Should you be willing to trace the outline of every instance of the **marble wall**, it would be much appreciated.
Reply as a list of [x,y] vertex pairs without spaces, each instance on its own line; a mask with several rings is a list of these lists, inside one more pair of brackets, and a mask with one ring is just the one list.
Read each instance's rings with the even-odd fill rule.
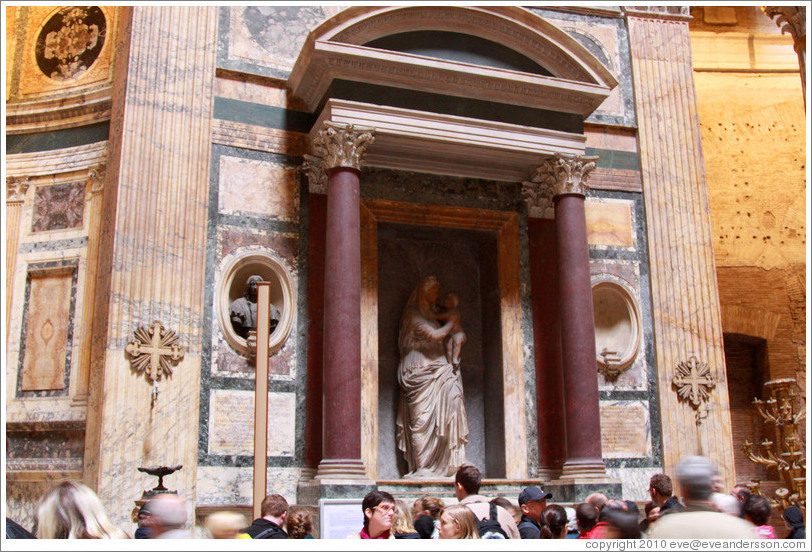
[[[281,347],[269,358],[268,492],[281,492],[292,503],[296,502],[296,489],[304,454],[304,419],[307,351],[306,338],[306,276],[301,269],[307,265],[303,232],[307,219],[306,191],[302,188],[299,169],[302,158],[278,152],[286,150],[265,143],[265,152],[215,143],[212,147],[206,277],[213,285],[207,287],[204,308],[205,330],[201,384],[198,455],[198,506],[250,505],[252,496],[254,373],[253,361],[231,346],[225,338],[219,311],[223,307],[218,293],[227,268],[251,255],[267,255],[287,267],[296,290],[297,304],[286,306],[294,310],[293,329]],[[245,281],[235,282],[237,296],[242,294]]]

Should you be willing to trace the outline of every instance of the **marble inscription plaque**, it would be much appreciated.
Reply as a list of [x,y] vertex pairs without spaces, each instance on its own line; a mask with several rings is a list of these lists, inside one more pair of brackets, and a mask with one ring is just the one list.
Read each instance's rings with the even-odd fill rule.
[[602,448],[604,455],[610,457],[643,456],[648,455],[648,411],[642,403],[626,403],[624,404],[600,405],[600,417],[602,440]]
[[589,245],[601,245],[621,247],[633,247],[631,206],[631,202],[600,202],[586,201],[585,210],[588,241]]
[[70,314],[70,300],[72,277],[72,271],[68,271],[43,276],[31,277],[29,310],[25,337],[26,349],[22,372],[22,391],[61,390],[65,387],[66,346]]
[[[253,455],[254,439],[254,391],[216,390],[212,392],[209,424],[210,430],[210,454],[225,455]],[[268,456],[293,456],[295,443],[295,393],[271,392],[268,396]]]

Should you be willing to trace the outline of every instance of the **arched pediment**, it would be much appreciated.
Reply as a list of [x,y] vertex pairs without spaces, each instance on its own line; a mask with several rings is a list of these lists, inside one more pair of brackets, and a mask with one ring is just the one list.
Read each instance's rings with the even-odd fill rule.
[[[437,94],[484,100],[587,116],[599,106],[617,82],[607,68],[591,53],[567,33],[530,11],[514,6],[479,7],[461,6],[422,6],[370,7],[349,7],[310,32],[288,81],[294,93],[313,110],[323,101],[333,81],[339,80],[402,88]],[[538,66],[545,71],[527,71],[368,46],[399,34],[424,31],[464,34],[495,43]]]

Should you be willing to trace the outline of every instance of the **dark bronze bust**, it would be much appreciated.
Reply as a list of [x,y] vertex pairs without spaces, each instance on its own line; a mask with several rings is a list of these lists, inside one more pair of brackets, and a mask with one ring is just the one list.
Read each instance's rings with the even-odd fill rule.
[[[235,300],[230,304],[229,315],[234,330],[241,338],[247,338],[248,334],[250,330],[255,330],[257,326],[257,293],[258,283],[263,281],[262,277],[257,275],[251,275],[246,282],[246,288],[244,296]],[[273,304],[270,304],[270,333],[272,334],[279,323],[280,313]]]

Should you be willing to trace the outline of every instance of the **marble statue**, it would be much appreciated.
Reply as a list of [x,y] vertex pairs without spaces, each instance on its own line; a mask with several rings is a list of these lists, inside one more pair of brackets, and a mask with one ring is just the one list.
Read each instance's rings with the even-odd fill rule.
[[[235,300],[230,304],[229,315],[234,330],[241,338],[247,338],[248,334],[250,330],[255,330],[257,326],[257,291],[258,283],[264,281],[261,276],[253,275],[246,280],[246,286],[245,295]],[[271,302],[270,307],[270,333],[272,334],[279,322],[280,314],[277,308]]]
[[[397,446],[404,454],[410,471],[405,478],[431,478],[452,476],[465,460],[465,447],[467,443],[468,427],[460,371],[447,359],[445,341],[456,327],[461,331],[458,313],[441,326],[438,320],[437,300],[440,287],[437,278],[430,276],[420,281],[412,293],[404,309],[400,324],[398,380],[401,391],[397,416]],[[455,350],[452,345],[452,359]]]
[[454,293],[447,294],[443,304],[446,310],[437,315],[438,320],[447,320],[453,323],[451,330],[445,340],[446,359],[451,363],[455,370],[459,368],[461,356],[461,349],[467,338],[461,324],[461,314],[458,307],[459,303],[459,297]]

